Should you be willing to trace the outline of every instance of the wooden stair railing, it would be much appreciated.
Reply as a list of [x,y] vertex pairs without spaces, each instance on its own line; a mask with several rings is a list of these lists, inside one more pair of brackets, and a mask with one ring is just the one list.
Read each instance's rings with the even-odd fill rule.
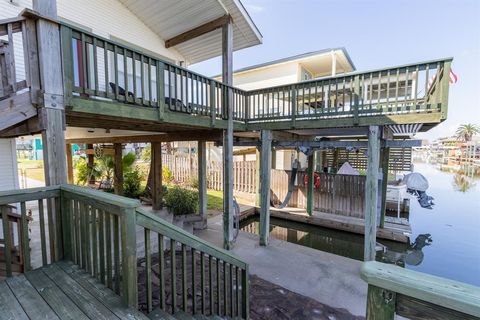
[[[173,313],[182,311],[193,314],[230,316],[237,318],[248,318],[249,309],[248,298],[248,265],[233,255],[141,209],[139,201],[91,189],[70,185],[56,186],[0,192],[1,224],[5,240],[1,249],[5,262],[5,273],[8,278],[14,275],[14,248],[10,223],[5,223],[10,217],[7,204],[20,208],[21,257],[24,267],[21,273],[62,260],[71,260],[123,298],[127,305],[137,307],[139,303],[139,289],[147,294],[140,299],[140,306],[145,306],[142,311],[149,312],[155,307]],[[27,208],[32,210],[34,219],[38,216],[40,230],[39,239],[29,239]],[[161,293],[154,303],[152,273],[160,279]],[[152,258],[158,260],[158,267],[152,268]],[[39,241],[38,250],[32,250],[35,246]],[[187,249],[189,258],[187,262]]]
[[393,265],[372,261],[364,263],[361,269],[361,276],[368,284],[368,296],[366,314],[368,320],[393,320],[396,314],[411,319],[463,319],[467,320],[480,319],[480,287],[467,284],[403,268]]

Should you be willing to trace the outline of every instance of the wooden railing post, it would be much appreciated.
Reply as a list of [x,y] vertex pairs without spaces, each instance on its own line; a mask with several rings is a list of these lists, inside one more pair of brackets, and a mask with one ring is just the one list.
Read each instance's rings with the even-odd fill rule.
[[156,76],[157,80],[157,88],[158,110],[159,120],[162,121],[164,120],[165,104],[165,77],[164,75],[165,65],[162,61],[156,60],[157,66],[156,70],[157,72]]
[[448,110],[448,105],[449,85],[450,75],[451,65],[451,61],[445,61],[443,67],[443,75],[441,81],[440,86],[441,87],[436,90],[440,89],[439,95],[440,104],[441,104],[440,108],[442,119],[446,119]]
[[361,76],[357,75],[354,78],[354,84],[353,101],[354,104],[353,107],[354,125],[358,125],[359,121],[359,109],[360,97],[360,77]]
[[296,116],[298,104],[297,97],[297,91],[295,86],[292,86],[291,91],[292,103],[291,118],[292,116],[291,123],[292,121],[291,127],[294,128],[296,127]]
[[373,285],[368,286],[367,302],[366,319],[369,320],[393,320],[395,313],[395,302],[396,296],[395,292],[393,292],[377,287]]
[[125,208],[121,220],[122,257],[123,296],[124,303],[132,307],[137,307],[138,299],[137,276],[137,257],[136,250],[137,246],[136,239],[136,210],[135,206],[130,208]]
[[61,221],[62,223],[63,258],[63,259],[68,260],[73,260],[72,247],[72,237],[71,222],[72,216],[71,201],[63,195],[63,190],[60,194],[61,207],[59,211],[62,217]]
[[211,122],[211,126],[212,128],[215,127],[216,113],[216,84],[214,80],[210,80],[210,93],[209,91],[210,99],[210,110]]
[[73,96],[73,83],[74,79],[73,70],[73,65],[72,42],[72,29],[66,26],[62,25],[60,26],[61,40],[62,70],[63,75],[64,95],[64,105],[71,105],[71,100]]

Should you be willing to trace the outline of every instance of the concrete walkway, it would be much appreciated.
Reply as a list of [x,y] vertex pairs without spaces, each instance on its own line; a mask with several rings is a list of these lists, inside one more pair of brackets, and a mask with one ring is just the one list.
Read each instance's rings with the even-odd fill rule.
[[[340,256],[270,238],[270,244],[266,247],[259,246],[258,236],[250,233],[240,232],[233,253],[237,255],[249,263],[250,273],[292,291],[309,297],[335,308],[344,308],[354,315],[365,316],[367,293],[367,284],[359,277],[361,262]],[[223,246],[222,216],[218,216],[208,220],[208,229],[195,231],[196,235],[220,247]]]

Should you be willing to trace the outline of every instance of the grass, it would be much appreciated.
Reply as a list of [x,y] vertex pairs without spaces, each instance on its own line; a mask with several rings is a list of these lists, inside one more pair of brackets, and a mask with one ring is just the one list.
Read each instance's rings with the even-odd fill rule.
[[45,181],[44,174],[43,164],[43,160],[17,159],[18,169],[23,176],[24,172],[26,177],[31,179],[43,182]]
[[208,190],[207,193],[207,209],[212,210],[223,211],[223,193],[222,191]]

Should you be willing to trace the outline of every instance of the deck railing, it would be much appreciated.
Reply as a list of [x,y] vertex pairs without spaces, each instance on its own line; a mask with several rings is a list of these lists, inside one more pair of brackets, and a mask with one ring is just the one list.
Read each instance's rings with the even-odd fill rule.
[[61,30],[66,104],[70,103],[73,97],[96,99],[111,101],[118,101],[137,106],[158,108],[160,121],[163,117],[163,113],[169,111],[209,117],[213,119],[226,119],[225,101],[228,90],[234,95],[234,119],[243,120],[245,113],[244,92],[159,58],[152,53],[148,53],[96,35],[95,34],[62,23]]
[[446,113],[447,101],[444,95],[448,94],[448,82],[451,59],[446,59],[358,73],[323,78],[287,85],[249,91],[247,100],[250,107],[247,117],[247,122],[287,121],[352,117],[357,120],[361,117],[376,115],[396,115],[435,112],[442,112]]
[[480,319],[480,288],[459,282],[406,269],[393,265],[373,261],[362,264],[361,277],[368,283],[367,320],[379,319],[384,320],[393,320],[396,314],[400,315],[409,319]]
[[[248,265],[231,254],[208,243],[188,233],[141,209],[138,201],[94,190],[68,185],[0,192],[0,203],[3,237],[0,246],[4,259],[0,259],[0,265],[7,277],[64,259],[73,261],[102,283],[123,297],[124,301],[131,306],[141,305],[142,311],[149,312],[154,308],[160,308],[167,312],[174,313],[180,309],[193,314],[211,314],[241,318],[248,318]],[[9,216],[9,209],[21,211],[20,234],[12,234]],[[29,233],[27,210],[33,212],[33,219],[39,219],[41,230]],[[18,254],[24,263],[22,268],[17,267],[16,258]],[[34,250],[38,241],[40,237],[40,249]],[[152,281],[152,274],[158,277],[158,281]],[[157,261],[152,265],[152,259]]]

